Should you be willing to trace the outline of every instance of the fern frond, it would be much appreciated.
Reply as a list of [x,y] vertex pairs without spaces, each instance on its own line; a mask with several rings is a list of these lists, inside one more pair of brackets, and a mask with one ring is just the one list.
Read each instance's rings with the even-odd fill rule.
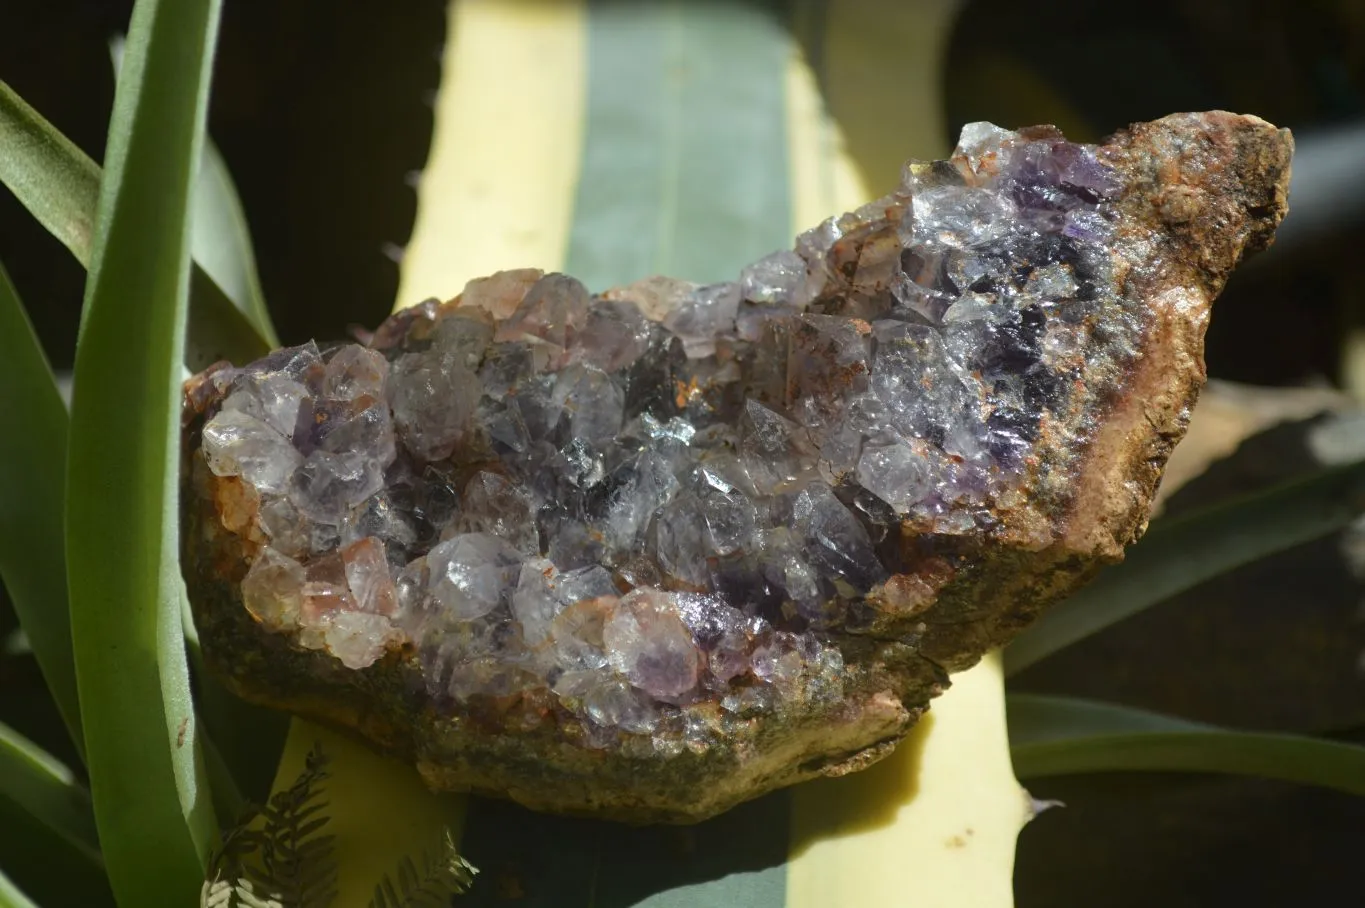
[[201,894],[200,908],[286,908],[280,901],[272,897],[257,895],[249,880],[239,879],[235,883],[220,878],[205,882]]
[[200,908],[232,908],[233,894],[233,884],[223,879],[216,879],[212,881],[206,879],[201,890]]
[[264,895],[258,895],[254,892],[254,888],[249,880],[239,880],[234,888],[234,893],[237,897],[236,908],[285,908],[284,904],[279,899]]
[[336,897],[337,863],[334,854],[335,836],[320,833],[329,821],[321,787],[328,776],[326,757],[318,744],[308,755],[303,772],[289,788],[273,795],[265,806],[251,807],[233,828],[224,833],[219,849],[210,857],[208,877],[201,895],[201,908],[327,908]]
[[273,893],[287,908],[325,908],[335,898],[337,866],[333,856],[335,837],[318,833],[330,820],[325,814],[322,786],[328,776],[327,759],[320,745],[315,745],[306,758],[303,772],[289,789],[275,793],[262,811],[264,822],[260,837],[259,861],[245,864],[247,877],[266,891]]
[[[303,771],[291,787],[274,794],[266,805],[249,809],[232,829],[225,831],[219,849],[211,856],[208,875],[201,893],[201,908],[325,908],[335,900],[338,865],[335,855],[335,836],[323,831],[330,820],[321,788],[328,777],[327,760],[319,745],[308,754]],[[478,871],[460,855],[452,832],[446,829],[438,849],[423,852],[420,865],[405,855],[392,874],[386,875],[376,887],[370,908],[445,908],[452,896],[464,893]]]
[[466,892],[478,870],[460,855],[452,833],[446,828],[438,853],[423,852],[421,871],[409,855],[401,859],[396,870],[397,885],[392,874],[387,874],[376,887],[369,908],[445,908],[451,897]]
[[220,844],[210,856],[209,861],[207,879],[214,881],[237,879],[243,875],[243,864],[254,853],[258,852],[261,846],[261,832],[252,827],[262,811],[258,805],[248,804],[233,826],[223,831]]

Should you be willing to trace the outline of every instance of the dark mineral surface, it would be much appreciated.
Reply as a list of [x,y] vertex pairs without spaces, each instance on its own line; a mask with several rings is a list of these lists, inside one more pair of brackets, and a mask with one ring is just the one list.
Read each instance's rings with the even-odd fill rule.
[[432,785],[510,797],[534,807],[648,821],[696,821],[780,785],[863,767],[887,753],[950,679],[1120,553],[1142,530],[1161,471],[1203,380],[1202,339],[1211,301],[1242,254],[1267,245],[1285,209],[1291,138],[1253,116],[1182,114],[1135,126],[1100,147],[1072,144],[1048,126],[1013,131],[972,123],[949,161],[908,163],[898,192],[817,226],[729,282],[701,287],[661,278],[595,295],[571,276],[523,270],[472,281],[454,301],[426,303],[395,315],[365,344],[290,347],[245,367],[216,366],[186,384],[183,563],[207,660],[242,696],[335,724],[416,765]]

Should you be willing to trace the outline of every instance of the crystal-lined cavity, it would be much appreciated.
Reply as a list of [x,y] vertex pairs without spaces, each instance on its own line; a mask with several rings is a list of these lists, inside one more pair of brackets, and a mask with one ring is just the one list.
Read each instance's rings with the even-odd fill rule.
[[428,695],[442,703],[546,701],[594,729],[586,743],[602,747],[617,735],[647,735],[691,703],[711,699],[733,714],[840,695],[842,657],[829,636],[847,626],[860,601],[900,569],[902,528],[944,538],[989,529],[991,506],[1029,475],[1033,445],[1085,365],[1087,336],[1102,319],[1113,336],[1135,329],[1113,294],[1108,250],[1117,180],[1093,148],[974,124],[952,162],[911,163],[898,192],[817,227],[728,282],[696,287],[664,281],[597,297],[568,275],[510,271],[472,283],[460,299],[401,312],[378,330],[370,346],[296,347],[214,377],[223,399],[202,427],[203,466],[221,480],[237,478],[255,494],[252,522],[260,547],[240,588],[245,606],[259,623],[360,669],[401,648],[418,654]]

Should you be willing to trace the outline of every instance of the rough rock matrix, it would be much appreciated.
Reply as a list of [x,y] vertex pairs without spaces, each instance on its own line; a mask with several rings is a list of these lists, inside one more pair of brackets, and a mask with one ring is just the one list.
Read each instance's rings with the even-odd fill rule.
[[510,797],[532,807],[647,821],[697,821],[778,786],[864,767],[888,753],[950,679],[1120,554],[1142,531],[1161,471],[1203,380],[1202,341],[1211,301],[1243,254],[1267,246],[1284,212],[1292,139],[1258,118],[1219,113],[1177,115],[1129,129],[1102,146],[1073,145],[1048,126],[1009,132],[984,123],[968,125],[950,161],[908,163],[897,192],[811,230],[729,282],[701,287],[661,278],[595,295],[572,277],[524,269],[473,281],[450,303],[433,300],[389,318],[368,344],[290,347],[245,367],[216,366],[186,384],[184,494],[187,579],[206,657],[241,695],[354,730],[378,748],[414,762],[431,785]]

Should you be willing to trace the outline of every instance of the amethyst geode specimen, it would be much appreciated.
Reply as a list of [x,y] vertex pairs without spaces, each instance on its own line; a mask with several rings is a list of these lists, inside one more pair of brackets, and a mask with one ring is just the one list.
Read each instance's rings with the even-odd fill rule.
[[187,578],[207,659],[242,695],[355,730],[376,746],[415,762],[431,785],[505,795],[537,808],[594,812],[636,821],[700,819],[779,785],[862,767],[888,753],[947,681],[1121,552],[1141,531],[1161,470],[1203,379],[1202,338],[1211,300],[1243,253],[1267,245],[1283,212],[1292,141],[1259,119],[1211,112],[1138,125],[1102,146],[1073,145],[1047,126],[1013,132],[973,123],[950,161],[908,164],[899,191],[810,231],[731,282],[700,287],[660,278],[594,296],[571,276],[518,270],[475,281],[450,303],[431,301],[390,318],[367,345],[287,348],[245,368],[215,367],[187,384],[184,499]]

